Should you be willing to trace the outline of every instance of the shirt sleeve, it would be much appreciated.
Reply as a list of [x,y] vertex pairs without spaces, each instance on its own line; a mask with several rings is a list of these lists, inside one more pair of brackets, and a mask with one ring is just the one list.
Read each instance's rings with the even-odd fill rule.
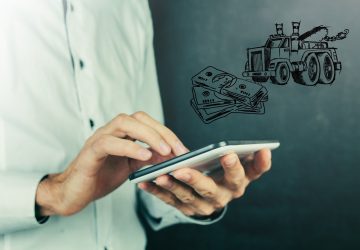
[[[138,104],[137,108],[147,113],[162,123],[164,123],[164,119],[158,82],[156,68],[153,44],[153,32],[152,21],[149,6],[145,6],[146,24],[146,43],[145,47],[143,73],[141,76],[140,88],[138,92]],[[144,216],[146,220],[155,231],[165,227],[178,223],[193,223],[202,225],[206,225],[214,223],[220,220],[224,215],[226,211],[226,208],[214,218],[202,219],[196,219],[186,216],[178,210],[166,204],[154,196],[147,193],[139,189],[138,194],[138,199],[140,207],[140,211]]]
[[172,225],[180,223],[189,223],[201,225],[209,225],[217,222],[223,218],[227,210],[227,206],[219,213],[214,216],[210,216],[204,219],[196,219],[185,215],[181,212],[173,207],[163,202],[156,197],[142,190],[138,190],[139,206],[139,210],[147,222],[152,228],[154,230],[159,230]]
[[12,232],[30,228],[39,226],[42,222],[38,222],[35,216],[35,196],[39,181],[47,174],[36,172],[27,173],[21,172],[15,172],[1,171],[0,174],[0,235]]

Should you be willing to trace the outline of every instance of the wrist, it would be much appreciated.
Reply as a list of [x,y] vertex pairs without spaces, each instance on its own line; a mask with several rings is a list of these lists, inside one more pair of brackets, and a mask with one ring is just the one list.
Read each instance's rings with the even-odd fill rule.
[[51,215],[61,214],[59,208],[61,208],[61,186],[60,188],[61,183],[59,179],[60,174],[53,174],[45,177],[41,180],[38,186],[36,194],[36,216],[40,217],[53,216]]

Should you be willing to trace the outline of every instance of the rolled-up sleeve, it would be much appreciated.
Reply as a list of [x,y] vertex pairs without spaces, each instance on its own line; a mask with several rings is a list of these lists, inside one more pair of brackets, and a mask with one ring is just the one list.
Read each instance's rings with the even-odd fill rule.
[[38,172],[30,172],[32,173],[0,171],[0,234],[3,234],[11,232],[35,227],[40,225],[35,216],[35,200],[36,192],[39,182],[47,174]]

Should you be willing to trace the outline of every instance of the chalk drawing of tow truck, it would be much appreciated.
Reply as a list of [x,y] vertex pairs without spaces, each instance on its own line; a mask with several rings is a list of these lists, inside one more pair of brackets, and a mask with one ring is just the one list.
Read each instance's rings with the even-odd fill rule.
[[[276,24],[276,29],[277,33],[269,37],[264,46],[260,47],[252,48],[247,49],[247,61],[243,75],[245,77],[251,77],[254,82],[266,82],[270,79],[272,83],[282,85],[287,84],[291,76],[296,83],[311,86],[315,85],[319,83],[326,84],[330,84],[334,82],[337,72],[341,71],[342,65],[338,58],[337,52],[337,48],[333,47],[329,47],[329,42],[345,39],[350,30],[346,29],[335,36],[328,36],[328,28],[322,25],[314,28],[300,35],[300,22],[292,22],[292,26],[293,32],[291,36],[284,35],[283,28],[283,24]],[[308,41],[307,39],[321,31],[326,33],[319,41]]]

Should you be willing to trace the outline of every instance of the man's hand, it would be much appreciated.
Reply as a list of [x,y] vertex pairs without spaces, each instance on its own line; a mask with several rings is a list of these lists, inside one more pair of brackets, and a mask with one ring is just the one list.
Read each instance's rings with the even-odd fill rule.
[[[40,210],[40,216],[47,216],[56,214],[61,215],[70,215],[76,213],[85,207],[91,202],[106,195],[114,190],[127,180],[129,174],[145,165],[157,163],[187,152],[188,151],[173,132],[143,112],[138,112],[132,115],[121,114],[104,126],[98,129],[86,142],[81,151],[64,172],[62,173],[50,175],[39,184],[36,196],[36,202]],[[136,140],[143,142],[150,146],[150,150],[134,142]]]
[[232,200],[243,196],[246,188],[250,182],[257,179],[264,173],[270,169],[271,165],[271,154],[270,150],[262,150],[240,161],[236,154],[231,154],[224,156],[220,159],[224,172],[220,178],[212,178],[204,175],[198,171],[193,169],[187,168],[180,169],[173,172],[173,177],[169,175],[165,175],[158,177],[154,183],[147,182],[139,184],[139,188],[143,189],[156,196],[163,201],[168,204],[175,207],[188,216],[208,216],[222,209]]

